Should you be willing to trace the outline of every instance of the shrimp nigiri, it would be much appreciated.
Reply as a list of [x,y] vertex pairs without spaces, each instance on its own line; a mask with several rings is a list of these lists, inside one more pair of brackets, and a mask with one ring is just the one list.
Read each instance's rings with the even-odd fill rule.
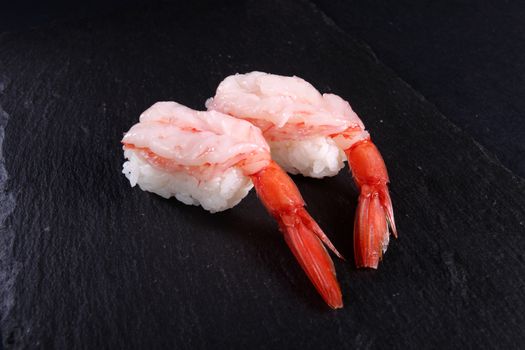
[[335,175],[343,168],[346,157],[360,193],[354,224],[354,242],[355,260],[357,267],[377,268],[380,260],[388,246],[390,230],[397,237],[392,205],[387,185],[389,180],[385,164],[382,157],[365,129],[364,124],[346,101],[334,94],[322,94],[309,83],[300,78],[275,75],[259,72],[231,75],[220,83],[215,96],[206,102],[207,108],[249,121],[261,129],[271,148],[272,157],[288,172],[318,178]]
[[277,221],[287,243],[297,260],[327,304],[333,308],[342,308],[342,297],[332,260],[325,249],[323,243],[340,256],[327,237],[305,209],[305,204],[293,181],[270,157],[270,149],[260,130],[248,122],[214,111],[196,111],[174,102],[157,102],[140,116],[140,121],[127,132],[122,140],[125,158],[129,160],[124,163],[123,171],[133,187],[137,184],[144,190],[156,193],[166,198],[174,197],[186,204],[200,205],[210,212],[220,211],[233,207],[243,199],[254,185],[259,198],[268,211]]

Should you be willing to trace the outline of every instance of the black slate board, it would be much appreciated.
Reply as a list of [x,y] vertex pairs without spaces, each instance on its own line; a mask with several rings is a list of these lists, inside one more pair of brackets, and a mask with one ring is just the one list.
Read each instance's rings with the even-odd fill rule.
[[339,26],[348,33],[365,41],[374,51],[382,62],[391,68],[401,77],[430,101],[453,122],[471,135],[499,159],[508,168],[521,177],[525,178],[525,127],[524,118],[525,100],[525,2],[518,0],[478,0],[406,1],[312,0]]
[[[249,348],[385,348],[462,346],[475,347],[518,347],[525,339],[524,275],[525,183],[510,173],[377,60],[370,51],[339,30],[309,3],[300,1],[286,4],[247,2],[239,6],[203,7],[197,12],[165,4],[95,20],[0,36],[0,103],[5,134],[3,146],[2,198],[1,234],[2,330],[4,345],[9,348]],[[157,100],[176,100],[198,109],[223,77],[234,72],[254,69],[302,76],[323,91],[332,91],[348,98],[370,130],[389,167],[400,238],[392,243],[379,271],[357,271],[352,263],[335,261],[344,295],[345,309],[329,311],[315,293],[253,192],[237,208],[215,215],[131,188],[120,172],[122,160],[119,139],[144,109]],[[351,233],[357,194],[348,175],[342,172],[338,177],[321,181],[295,177],[312,214],[351,262]]]

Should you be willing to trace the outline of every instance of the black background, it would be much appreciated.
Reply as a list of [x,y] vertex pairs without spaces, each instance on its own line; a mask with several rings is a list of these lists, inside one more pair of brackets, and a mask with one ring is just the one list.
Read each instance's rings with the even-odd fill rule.
[[[0,41],[0,102],[4,135],[3,152],[8,181],[2,172],[2,334],[5,347],[209,348],[214,346],[272,348],[288,348],[475,347],[517,347],[524,342],[524,211],[523,102],[523,8],[513,2],[486,2],[428,5],[339,2],[200,2],[195,5],[163,3],[150,5],[110,3],[36,5],[26,11],[24,2],[2,14]],[[393,242],[379,271],[356,271],[352,263],[335,262],[344,295],[345,309],[328,311],[309,284],[253,193],[233,210],[214,215],[129,188],[119,170],[122,160],[118,141],[142,110],[157,100],[172,99],[199,109],[224,75],[255,69],[302,76],[324,91],[331,91],[348,98],[371,132],[389,167],[393,199],[401,238]],[[321,182],[295,176],[312,214],[351,262],[351,231],[357,194],[346,172]],[[383,61],[414,87],[415,91],[379,62]]]

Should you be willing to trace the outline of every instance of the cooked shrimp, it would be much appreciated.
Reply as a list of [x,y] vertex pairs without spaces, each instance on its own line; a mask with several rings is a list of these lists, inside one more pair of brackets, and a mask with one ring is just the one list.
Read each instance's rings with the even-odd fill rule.
[[292,179],[270,158],[270,150],[260,130],[248,122],[214,111],[205,112],[195,111],[174,102],[158,102],[141,115],[140,122],[132,127],[125,135],[122,141],[127,160],[123,171],[133,185],[138,184],[143,189],[157,193],[167,198],[173,196],[187,204],[201,205],[211,212],[221,211],[234,206],[245,196],[253,185],[261,201],[268,211],[277,221],[286,241],[299,263],[328,305],[333,308],[342,308],[342,297],[332,260],[325,249],[323,243],[340,256],[325,234],[306,211],[304,202]]
[[390,230],[397,237],[392,205],[387,185],[389,180],[385,164],[378,150],[371,140],[361,120],[346,101],[334,94],[321,94],[310,84],[301,78],[281,76],[258,72],[239,74],[228,77],[219,84],[215,96],[206,102],[207,108],[249,121],[261,129],[271,148],[272,156],[284,169],[291,173],[320,178],[337,174],[343,168],[346,157],[360,193],[354,226],[354,239],[355,261],[358,267],[377,268],[380,260],[388,245]]

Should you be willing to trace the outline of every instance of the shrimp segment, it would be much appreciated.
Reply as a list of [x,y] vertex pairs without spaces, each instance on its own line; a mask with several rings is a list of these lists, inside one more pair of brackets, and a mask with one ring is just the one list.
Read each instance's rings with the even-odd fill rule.
[[360,194],[354,222],[354,246],[356,267],[363,267],[377,268],[383,253],[388,246],[389,236],[388,224],[392,230],[393,234],[397,237],[397,233],[395,225],[392,206],[387,186],[389,180],[385,164],[376,146],[369,140],[364,140],[345,150],[355,182],[360,190]]
[[333,263],[322,243],[326,244],[337,256],[342,257],[321,229],[304,208],[305,204],[296,186],[290,178],[275,162],[271,161],[267,167],[257,173],[250,176],[260,199],[268,211],[278,223],[287,244],[303,269],[327,304],[334,309],[343,307],[342,298]]

